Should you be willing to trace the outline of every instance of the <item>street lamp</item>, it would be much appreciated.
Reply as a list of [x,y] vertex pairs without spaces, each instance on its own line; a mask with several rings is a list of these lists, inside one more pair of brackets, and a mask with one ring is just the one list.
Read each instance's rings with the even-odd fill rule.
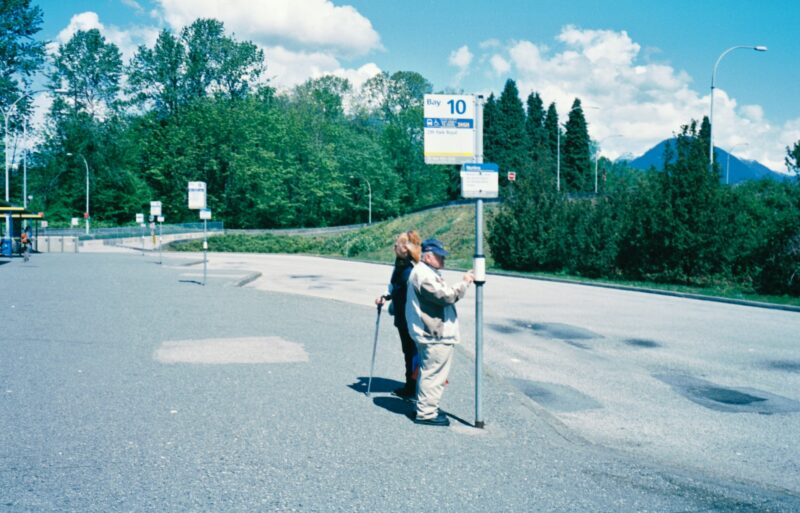
[[713,148],[714,148],[713,138],[714,122],[713,124],[714,101],[715,80],[717,68],[721,60],[730,52],[737,49],[750,49],[761,52],[767,51],[767,47],[759,45],[755,46],[744,45],[740,45],[727,48],[718,58],[714,66],[712,73],[710,101],[710,113],[709,117],[710,131],[709,136],[710,140],[709,155],[709,167],[713,168],[714,158]]
[[730,158],[731,154],[736,148],[748,146],[750,144],[745,142],[746,143],[741,143],[733,146],[730,149],[727,153],[726,174],[726,185],[729,185],[729,174]]
[[[358,177],[363,179],[367,183],[368,189],[368,224],[371,225],[372,219],[372,196],[371,185],[368,179],[364,176],[359,174]],[[355,176],[351,175],[350,178],[355,178]]]
[[[85,233],[88,235],[90,231],[90,225],[89,216],[90,208],[89,195],[90,191],[89,186],[89,168],[88,163],[83,155],[78,154],[84,162],[86,171],[86,197],[85,222]],[[73,156],[73,153],[67,153],[66,156]]]
[[[8,141],[9,123],[9,118],[12,111],[21,100],[44,91],[45,90],[38,90],[25,93],[15,100],[11,105],[1,110],[4,118],[4,160],[5,182],[5,201],[10,202],[9,172],[10,165]],[[11,234],[10,216],[6,216],[5,222],[6,226],[5,233],[5,238],[10,240]],[[63,90],[52,91],[58,93],[64,92]]]
[[622,137],[624,134],[614,134],[601,139],[598,143],[598,147],[595,153],[595,177],[594,190],[595,196],[598,192],[598,163],[601,145],[605,140],[617,137]]

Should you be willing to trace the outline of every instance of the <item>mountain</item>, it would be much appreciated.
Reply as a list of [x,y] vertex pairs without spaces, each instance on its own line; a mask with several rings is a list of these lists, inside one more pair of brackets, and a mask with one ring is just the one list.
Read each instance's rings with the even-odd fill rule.
[[[776,172],[756,161],[740,159],[719,147],[715,147],[715,160],[720,164],[721,176],[721,182],[726,183],[726,171],[728,171],[728,157],[730,157],[729,164],[729,183],[734,184],[744,181],[765,178],[781,181],[787,179],[788,175]],[[674,139],[669,139],[660,142],[642,155],[629,161],[628,165],[634,169],[648,170],[652,166],[662,170],[664,149],[666,143],[672,141],[674,146]]]

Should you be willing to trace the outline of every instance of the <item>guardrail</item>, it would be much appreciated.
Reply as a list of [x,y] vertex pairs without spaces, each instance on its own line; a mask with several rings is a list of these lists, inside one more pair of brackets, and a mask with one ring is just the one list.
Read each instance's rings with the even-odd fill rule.
[[[100,228],[92,229],[87,235],[84,228],[50,229],[52,228],[39,230],[39,235],[59,237],[63,236],[68,237],[76,237],[80,240],[112,239],[121,238],[139,237],[150,234],[150,227],[142,228],[139,226],[125,226],[121,227]],[[203,223],[184,223],[182,224],[163,224],[160,231],[165,235],[172,234],[203,232]],[[224,222],[209,222],[207,226],[208,232],[224,232]],[[158,225],[154,231],[159,232]]]

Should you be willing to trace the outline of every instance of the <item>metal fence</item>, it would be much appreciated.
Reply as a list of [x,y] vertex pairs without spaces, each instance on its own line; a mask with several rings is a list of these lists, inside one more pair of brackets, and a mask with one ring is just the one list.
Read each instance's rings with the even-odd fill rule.
[[[48,228],[39,230],[39,235],[55,236],[76,237],[81,240],[110,239],[136,237],[140,237],[144,234],[149,235],[150,231],[149,227],[142,228],[139,226],[126,226],[122,227],[98,228],[91,229],[89,234],[85,234],[85,227],[77,227],[65,229],[56,229]],[[161,231],[164,235],[186,233],[195,233],[203,231],[203,223],[186,223],[182,224],[162,224]],[[208,222],[207,226],[208,232],[224,232],[224,222]],[[159,232],[157,224],[154,231]]]

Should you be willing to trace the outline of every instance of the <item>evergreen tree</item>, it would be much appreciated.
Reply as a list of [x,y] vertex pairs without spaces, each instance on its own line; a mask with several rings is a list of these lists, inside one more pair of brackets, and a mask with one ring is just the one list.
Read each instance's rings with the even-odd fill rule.
[[795,142],[793,148],[786,147],[787,155],[785,159],[785,162],[787,169],[796,173],[798,180],[800,180],[800,140]]
[[559,134],[560,130],[558,113],[554,102],[549,105],[544,121],[545,141],[545,146],[548,151],[549,160],[550,164],[548,172],[552,177],[555,184],[557,169],[557,158]]
[[528,158],[533,162],[538,162],[547,156],[542,152],[549,151],[547,148],[547,135],[544,128],[545,114],[542,101],[538,93],[531,92],[526,101],[527,106],[526,127]]
[[498,116],[496,120],[497,131],[496,162],[499,166],[502,175],[509,171],[514,171],[518,172],[525,168],[528,161],[529,155],[526,142],[525,113],[516,84],[513,80],[508,79],[497,103],[498,111]]
[[580,100],[576,98],[573,103],[566,125],[565,136],[561,146],[561,156],[562,184],[567,192],[587,192],[592,190],[592,170],[590,154],[590,141],[587,124],[582,109]]
[[499,151],[499,137],[498,118],[499,114],[498,109],[497,102],[493,93],[490,94],[483,107],[483,116],[484,160],[487,162],[497,162]]

